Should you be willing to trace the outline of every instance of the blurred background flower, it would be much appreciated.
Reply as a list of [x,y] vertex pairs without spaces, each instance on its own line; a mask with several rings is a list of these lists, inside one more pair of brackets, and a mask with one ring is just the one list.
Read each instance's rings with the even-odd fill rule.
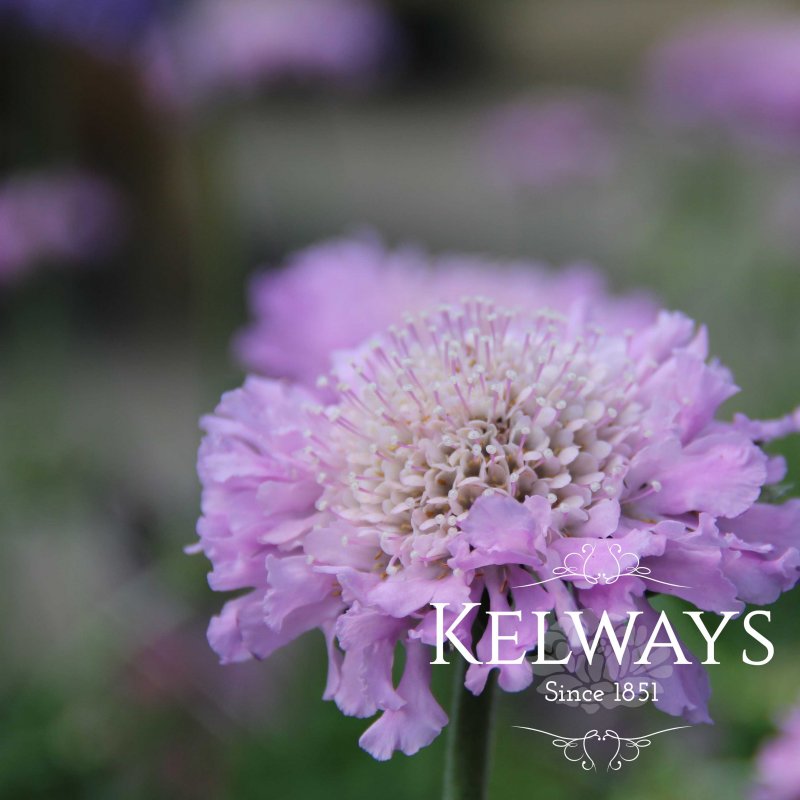
[[243,93],[282,82],[305,84],[317,82],[349,85],[370,84],[387,64],[397,42],[388,15],[368,0],[200,0],[185,6],[158,30],[143,51],[144,72],[153,96],[171,97],[174,103],[193,102],[218,94],[234,92]]
[[16,176],[0,184],[0,281],[8,282],[44,262],[66,264],[100,259],[119,241],[123,221],[120,197],[111,186],[97,177],[70,171]]
[[756,800],[792,800],[800,795],[800,762],[797,757],[800,752],[800,709],[795,705],[785,716],[778,735],[766,743],[758,754],[756,763],[757,769],[757,785],[751,796]]
[[[404,316],[467,296],[487,296],[510,306],[547,307],[565,312],[569,309],[592,315],[597,322],[617,331],[645,324],[655,318],[656,306],[643,292],[620,298],[609,295],[602,273],[587,265],[573,265],[557,270],[537,263],[513,262],[455,253],[433,257],[413,245],[388,250],[375,235],[366,234],[317,244],[290,257],[288,265],[280,272],[265,271],[251,282],[249,300],[254,319],[251,325],[239,334],[233,346],[245,370],[271,377],[291,377],[313,387],[316,378],[329,370],[331,352],[358,347],[366,337],[402,320]],[[359,314],[352,314],[352,306],[359,308]]]
[[620,143],[614,132],[615,107],[612,101],[600,94],[563,91],[550,98],[520,100],[494,113],[487,132],[489,165],[496,173],[497,178],[513,185],[544,190],[563,183],[577,182],[582,183],[612,177]]
[[115,57],[127,51],[146,30],[166,0],[75,0],[68,2],[61,0],[0,0],[0,20],[4,17],[12,23],[29,27],[41,36],[49,36],[87,48],[104,57]]
[[800,141],[800,21],[797,17],[774,14],[761,17],[745,16],[716,19],[700,24],[696,23],[661,46],[654,52],[649,68],[649,90],[656,108],[671,122],[687,125],[716,125],[744,141],[753,140],[762,144],[797,146]]

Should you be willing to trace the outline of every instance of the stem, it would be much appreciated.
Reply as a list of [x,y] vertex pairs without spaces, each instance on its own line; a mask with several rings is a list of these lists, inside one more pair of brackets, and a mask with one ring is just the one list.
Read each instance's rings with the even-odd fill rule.
[[[443,800],[486,800],[488,792],[493,721],[493,702],[496,680],[494,671],[490,672],[486,685],[481,695],[475,696],[463,686],[467,662],[459,656],[454,666],[455,680],[448,733]],[[486,627],[481,613],[476,621],[474,633],[479,626]],[[480,636],[475,636],[473,640],[477,641]]]

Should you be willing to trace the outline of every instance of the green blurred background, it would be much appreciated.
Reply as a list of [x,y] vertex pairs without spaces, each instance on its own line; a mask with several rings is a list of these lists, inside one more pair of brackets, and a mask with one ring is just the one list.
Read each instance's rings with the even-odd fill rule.
[[[0,798],[431,798],[439,796],[444,737],[415,757],[378,764],[356,746],[366,721],[347,719],[322,699],[325,664],[322,636],[310,635],[266,663],[219,667],[205,640],[205,623],[222,603],[206,586],[206,561],[181,553],[193,538],[200,493],[194,469],[199,417],[242,378],[229,353],[230,335],[246,321],[246,281],[256,268],[277,265],[293,248],[368,226],[393,242],[415,241],[439,250],[476,251],[562,263],[585,259],[602,265],[615,289],[642,287],[709,325],[712,350],[732,369],[744,391],[729,406],[760,417],[783,414],[799,401],[800,238],[777,234],[766,210],[792,178],[800,180],[798,156],[740,150],[721,136],[687,140],[653,123],[642,105],[642,63],[649,48],[679,26],[732,4],[681,0],[586,0],[473,2],[398,2],[387,6],[404,36],[403,62],[375,85],[355,92],[323,87],[280,87],[177,114],[150,104],[129,65],[17,27],[0,28],[0,171],[5,175],[67,161],[99,171],[118,187],[129,213],[127,237],[115,253],[91,270],[41,269],[0,291],[0,592],[3,605],[0,674]],[[800,695],[797,593],[773,606],[774,662],[761,668],[741,666],[741,637],[731,633],[718,648],[723,666],[712,668],[714,726],[662,738],[621,774],[586,776],[545,741],[511,728],[545,722],[564,734],[586,722],[582,712],[547,708],[536,691],[501,698],[491,797],[701,798],[745,796],[753,754],[784,707]],[[579,87],[609,92],[616,100],[624,154],[612,179],[520,192],[492,181],[482,153],[485,119],[494,108],[533,90]],[[643,733],[673,724],[659,713],[636,709],[622,723]],[[795,485],[800,475],[798,437],[782,446]],[[445,670],[434,675],[445,707],[450,682]]]

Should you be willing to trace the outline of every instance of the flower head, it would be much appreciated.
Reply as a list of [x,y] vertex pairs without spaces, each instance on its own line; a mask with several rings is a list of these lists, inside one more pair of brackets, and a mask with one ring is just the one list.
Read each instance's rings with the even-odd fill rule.
[[203,99],[222,91],[245,91],[282,82],[330,82],[348,84],[366,82],[385,63],[396,44],[394,32],[387,16],[366,0],[201,0],[153,33],[142,54],[145,81],[154,96],[170,102]]
[[100,178],[73,171],[56,172],[16,176],[0,185],[0,283],[15,279],[42,261],[76,262],[94,258],[105,253],[117,240],[122,226],[122,213],[120,200],[115,191]]
[[517,313],[476,297],[455,306],[415,316],[354,353],[340,356],[346,366],[334,378],[341,402],[326,411],[333,450],[345,454],[344,472],[350,480],[325,492],[320,502],[357,526],[371,526],[382,535],[383,544],[397,543],[387,567],[409,566],[421,556],[425,563],[450,554],[448,540],[478,497],[495,495],[523,502],[530,497],[544,498],[560,518],[559,525],[585,521],[585,512],[599,500],[619,494],[618,465],[634,433],[640,433],[644,408],[626,392],[636,378],[620,338],[612,350],[595,329],[571,331],[569,320],[547,311]]
[[[484,600],[492,611],[522,610],[518,641],[502,641],[500,658],[509,662],[538,646],[532,611],[553,611],[565,631],[565,612],[582,609],[620,621],[632,609],[641,613],[637,624],[652,630],[657,618],[644,593],[655,586],[709,611],[740,610],[745,602],[769,603],[798,580],[800,500],[776,506],[758,502],[762,487],[783,477],[783,463],[764,454],[758,443],[800,428],[800,414],[767,424],[739,417],[731,424],[714,419],[719,405],[736,391],[728,371],[707,358],[706,334],[683,315],[665,312],[631,330],[599,327],[577,302],[563,313],[533,305],[521,294],[522,308],[477,295],[420,310],[419,301],[399,323],[374,332],[354,347],[333,353],[322,396],[304,387],[252,376],[206,419],[198,466],[204,488],[199,548],[212,560],[211,586],[217,590],[253,589],[228,603],[209,629],[210,642],[224,661],[264,656],[309,629],[320,628],[327,639],[330,669],[326,693],[347,714],[363,716],[384,712],[360,741],[378,759],[398,749],[409,754],[430,743],[447,720],[428,687],[437,616],[432,603],[451,603],[451,623],[463,602]],[[708,684],[703,668],[694,663],[661,676],[660,709],[707,722]],[[524,658],[519,664],[471,664],[466,675],[466,687],[478,695],[495,668],[501,689],[518,692],[533,682],[532,666]],[[555,569],[587,543],[598,551],[591,573],[611,574],[613,546],[645,569],[611,582]],[[491,645],[488,633],[472,642],[473,611],[457,634],[486,663]],[[391,668],[398,641],[408,652],[403,678],[395,688]]]
[[76,44],[104,57],[125,54],[149,26],[157,14],[159,5],[158,0],[116,0],[112,4],[106,0],[73,0],[69,3],[54,2],[50,0],[0,0],[0,23],[4,15],[29,27],[40,34],[51,36]]
[[800,708],[796,704],[790,711],[783,723],[779,735],[764,746],[758,754],[756,765],[757,771],[757,783],[751,796],[756,800],[793,800],[800,795],[800,731]]
[[657,108],[665,118],[681,124],[718,126],[745,140],[773,144],[796,144],[800,139],[800,18],[745,18],[722,18],[679,34],[655,51],[648,67],[648,88]]
[[519,101],[495,112],[488,127],[488,155],[493,173],[506,183],[518,186],[544,189],[559,185],[607,177],[613,171],[619,153],[613,126],[614,108],[610,100],[602,95],[585,92],[566,92],[562,95]]
[[576,265],[557,272],[537,263],[507,262],[460,254],[432,257],[420,249],[408,246],[389,250],[375,236],[363,235],[328,241],[295,254],[283,270],[261,274],[253,281],[249,298],[254,320],[236,339],[235,350],[239,360],[248,371],[268,376],[293,378],[312,386],[317,377],[328,369],[331,351],[355,347],[376,331],[403,320],[404,314],[421,311],[440,303],[451,303],[466,295],[484,295],[504,304],[566,311],[617,330],[639,327],[655,318],[655,304],[642,294],[616,298],[608,294],[601,274],[588,266]]

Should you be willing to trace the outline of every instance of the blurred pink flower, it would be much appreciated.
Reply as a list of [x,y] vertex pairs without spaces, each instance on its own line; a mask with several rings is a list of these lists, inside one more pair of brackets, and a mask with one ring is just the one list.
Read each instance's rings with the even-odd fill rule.
[[67,170],[19,175],[0,184],[0,283],[11,281],[42,262],[71,263],[95,259],[105,254],[118,241],[122,224],[122,211],[119,196],[105,181],[86,173]]
[[765,744],[758,755],[756,763],[757,775],[756,785],[751,795],[754,800],[796,800],[800,795],[800,706],[795,706],[790,711],[782,725],[778,736]]
[[328,367],[331,351],[353,347],[370,334],[391,324],[401,322],[404,314],[455,301],[465,295],[483,295],[504,304],[551,308],[573,313],[616,331],[639,327],[655,318],[656,305],[642,293],[616,298],[608,294],[602,274],[588,266],[579,264],[557,272],[538,263],[500,261],[457,253],[435,257],[411,246],[388,250],[376,236],[364,236],[327,241],[291,256],[287,266],[279,272],[266,272],[252,280],[249,298],[254,321],[234,341],[236,355],[248,371],[272,377],[289,377],[309,385]]
[[394,32],[386,15],[366,0],[199,0],[173,21],[155,29],[141,52],[145,81],[152,95],[163,101],[183,103],[197,100],[218,92],[234,90],[244,91],[282,81],[369,82],[395,45]]
[[[621,621],[631,609],[643,612],[638,622],[651,632],[658,619],[644,592],[659,589],[714,613],[772,601],[796,583],[800,566],[800,499],[773,506],[758,501],[763,486],[783,479],[785,464],[763,452],[758,443],[800,429],[800,413],[773,424],[738,418],[732,423],[715,420],[718,407],[737,390],[727,369],[708,359],[706,332],[681,314],[662,312],[625,331],[606,297],[576,289],[561,314],[546,307],[545,293],[525,292],[521,275],[492,275],[493,293],[513,295],[514,305],[462,294],[473,288],[469,261],[459,274],[453,258],[449,302],[441,307],[426,280],[413,278],[377,292],[337,295],[351,318],[388,307],[383,331],[374,326],[350,350],[333,353],[325,400],[301,385],[254,377],[223,397],[215,413],[204,418],[198,468],[203,487],[198,545],[212,563],[209,583],[215,591],[252,590],[229,601],[209,626],[209,641],[225,663],[265,657],[308,630],[321,629],[328,645],[329,673],[324,695],[348,715],[367,717],[382,712],[360,741],[375,758],[388,759],[396,749],[410,755],[434,740],[448,719],[430,691],[431,645],[435,640],[435,602],[451,603],[447,627],[463,603],[487,596],[491,611],[522,610],[518,642],[501,642],[500,659],[513,660],[538,645],[532,611],[554,610],[561,629],[570,631],[565,611],[586,609]],[[647,568],[654,584],[633,575],[608,585],[573,575],[551,578],[566,553],[611,540]],[[659,709],[695,722],[708,721],[708,678],[697,660],[660,677]],[[510,666],[470,665],[464,685],[480,695],[491,670],[498,669],[500,688],[519,692],[534,680],[526,660]],[[489,658],[489,633],[472,643],[473,610],[457,632],[483,662]],[[297,331],[315,327],[317,305],[291,306]],[[396,644],[406,648],[406,667],[397,687],[392,680]],[[405,317],[384,297],[395,290],[413,295]],[[599,556],[598,569],[609,574],[610,556]],[[597,317],[612,320],[606,329],[594,324]]]
[[512,185],[544,188],[607,177],[612,173],[617,161],[618,147],[613,126],[614,108],[610,99],[599,94],[573,91],[547,97],[522,100],[495,112],[488,125],[487,144],[490,169],[497,178]]
[[800,144],[800,16],[783,17],[726,17],[699,25],[680,33],[656,49],[651,56],[647,69],[648,90],[656,109],[665,118],[677,124],[719,126],[743,140],[774,144]]
[[42,35],[73,43],[103,57],[117,57],[126,54],[157,16],[161,4],[155,0],[57,0],[0,0],[0,25],[7,19],[26,26]]

